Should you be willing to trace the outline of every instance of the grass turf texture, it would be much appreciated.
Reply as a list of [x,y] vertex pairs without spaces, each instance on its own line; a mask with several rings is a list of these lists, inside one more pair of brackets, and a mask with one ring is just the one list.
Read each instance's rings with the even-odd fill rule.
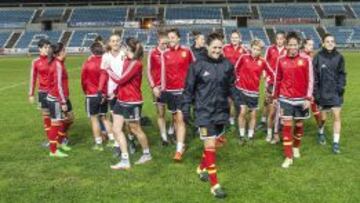
[[[186,152],[184,161],[180,164],[174,163],[171,158],[176,146],[160,147],[160,139],[155,119],[156,115],[144,73],[143,84],[143,94],[145,98],[143,114],[151,118],[152,126],[143,128],[150,139],[153,161],[147,165],[135,166],[129,171],[113,171],[108,167],[117,161],[109,149],[103,152],[92,151],[93,140],[89,123],[84,110],[84,96],[80,87],[80,68],[86,56],[68,57],[66,62],[70,77],[70,97],[73,104],[76,120],[70,131],[70,137],[73,149],[68,158],[59,160],[49,158],[47,149],[41,148],[40,143],[45,139],[40,114],[35,105],[30,105],[27,100],[29,68],[32,58],[26,57],[1,58],[0,79],[0,101],[1,105],[0,124],[1,133],[0,140],[0,202],[216,202],[209,191],[209,184],[201,182],[194,171],[201,157],[202,143],[194,133],[188,133],[189,150]],[[302,156],[288,171],[280,168],[283,158],[281,145],[273,146],[264,142],[265,132],[257,132],[254,146],[240,147],[237,142],[237,131],[233,128],[227,131],[228,144],[217,153],[218,178],[228,194],[227,202],[360,202],[360,152],[360,142],[358,137],[360,118],[360,71],[358,67],[360,54],[346,53],[346,66],[348,74],[348,82],[342,116],[343,126],[341,145],[342,154],[334,156],[331,152],[330,137],[326,146],[316,145],[316,127],[313,119],[308,120],[305,125],[305,135],[301,152]],[[140,150],[136,154],[131,156],[132,163],[141,155]],[[326,133],[331,136],[332,130],[327,122]]]

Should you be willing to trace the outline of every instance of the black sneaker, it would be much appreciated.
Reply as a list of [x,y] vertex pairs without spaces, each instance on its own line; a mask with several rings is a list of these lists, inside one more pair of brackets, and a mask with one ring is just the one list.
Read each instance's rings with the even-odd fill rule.
[[211,193],[215,196],[213,197],[220,198],[225,198],[227,195],[224,190],[223,190],[219,184],[216,185],[211,188]]
[[199,175],[199,179],[204,182],[210,181],[209,180],[209,176],[207,171],[205,170],[201,170],[199,166],[197,168],[197,174]]
[[340,154],[340,147],[339,143],[333,143],[332,150],[334,154]]
[[118,158],[121,159],[121,152],[120,147],[113,147],[113,156],[114,158]]
[[161,146],[165,147],[169,145],[170,144],[169,141],[161,140]]
[[136,151],[136,145],[134,141],[135,140],[129,140],[128,146],[130,154],[134,154]]
[[318,137],[317,138],[318,144],[323,145],[327,144],[326,143],[326,138],[325,134],[321,133],[318,133]]
[[177,143],[175,134],[169,134],[169,136],[168,136],[170,141],[172,144],[176,144]]

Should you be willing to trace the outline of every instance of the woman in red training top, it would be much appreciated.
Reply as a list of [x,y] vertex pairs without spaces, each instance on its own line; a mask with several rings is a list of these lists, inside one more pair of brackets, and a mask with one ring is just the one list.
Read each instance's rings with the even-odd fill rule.
[[41,39],[38,43],[38,49],[40,54],[38,58],[34,59],[32,63],[30,77],[29,100],[30,103],[33,104],[35,100],[34,96],[37,82],[38,80],[38,103],[42,114],[44,127],[47,137],[50,130],[51,122],[49,114],[49,110],[47,104],[47,100],[46,100],[48,89],[48,74],[49,70],[48,57],[47,57],[50,45],[49,41],[45,39]]
[[119,143],[121,151],[121,161],[115,165],[110,166],[112,169],[119,170],[129,169],[131,166],[129,158],[127,143],[123,130],[124,123],[127,122],[132,132],[137,138],[143,150],[143,154],[135,164],[144,164],[152,159],[150,152],[147,138],[141,127],[140,121],[141,117],[141,111],[143,102],[141,89],[142,75],[142,64],[141,60],[143,56],[143,47],[137,39],[133,38],[128,38],[125,42],[127,47],[126,54],[127,56],[124,62],[122,73],[120,77],[118,76],[109,68],[103,71],[102,80],[110,78],[118,85],[114,92],[117,96],[117,100],[113,110],[113,129],[116,141]]
[[47,99],[48,103],[48,107],[50,112],[51,121],[51,125],[50,132],[48,137],[50,145],[50,157],[67,157],[68,155],[61,151],[70,151],[72,149],[67,146],[67,138],[66,133],[73,121],[72,105],[69,99],[68,76],[66,68],[64,63],[66,56],[65,48],[62,43],[52,44],[49,51],[48,58],[49,58],[48,93]]

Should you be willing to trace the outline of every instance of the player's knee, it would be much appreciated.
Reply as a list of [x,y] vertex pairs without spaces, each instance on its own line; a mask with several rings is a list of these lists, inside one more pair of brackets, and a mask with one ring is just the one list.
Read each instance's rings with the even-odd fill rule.
[[292,126],[292,120],[288,119],[283,119],[282,122],[283,126]]
[[297,121],[299,122],[296,122],[295,126],[296,124],[296,127],[303,127],[303,122],[301,121]]

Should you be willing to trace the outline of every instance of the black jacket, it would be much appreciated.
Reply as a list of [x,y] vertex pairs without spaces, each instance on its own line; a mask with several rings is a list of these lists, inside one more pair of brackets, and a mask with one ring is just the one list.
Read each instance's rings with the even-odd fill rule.
[[341,105],[344,92],[345,92],[346,81],[345,62],[344,57],[336,50],[329,52],[324,48],[317,53],[313,60],[314,78],[314,97],[317,104],[322,105]]
[[197,48],[193,45],[192,47],[191,45],[191,49],[197,61],[206,58],[207,52],[205,47]]
[[232,64],[226,59],[222,57],[216,60],[204,55],[203,60],[196,61],[195,63],[191,64],[187,75],[184,93],[183,94],[183,102],[182,109],[183,113],[189,115],[191,106],[194,102],[195,125],[202,126],[216,124],[227,124],[229,117],[229,107],[228,98],[231,94],[234,82],[234,72]]

